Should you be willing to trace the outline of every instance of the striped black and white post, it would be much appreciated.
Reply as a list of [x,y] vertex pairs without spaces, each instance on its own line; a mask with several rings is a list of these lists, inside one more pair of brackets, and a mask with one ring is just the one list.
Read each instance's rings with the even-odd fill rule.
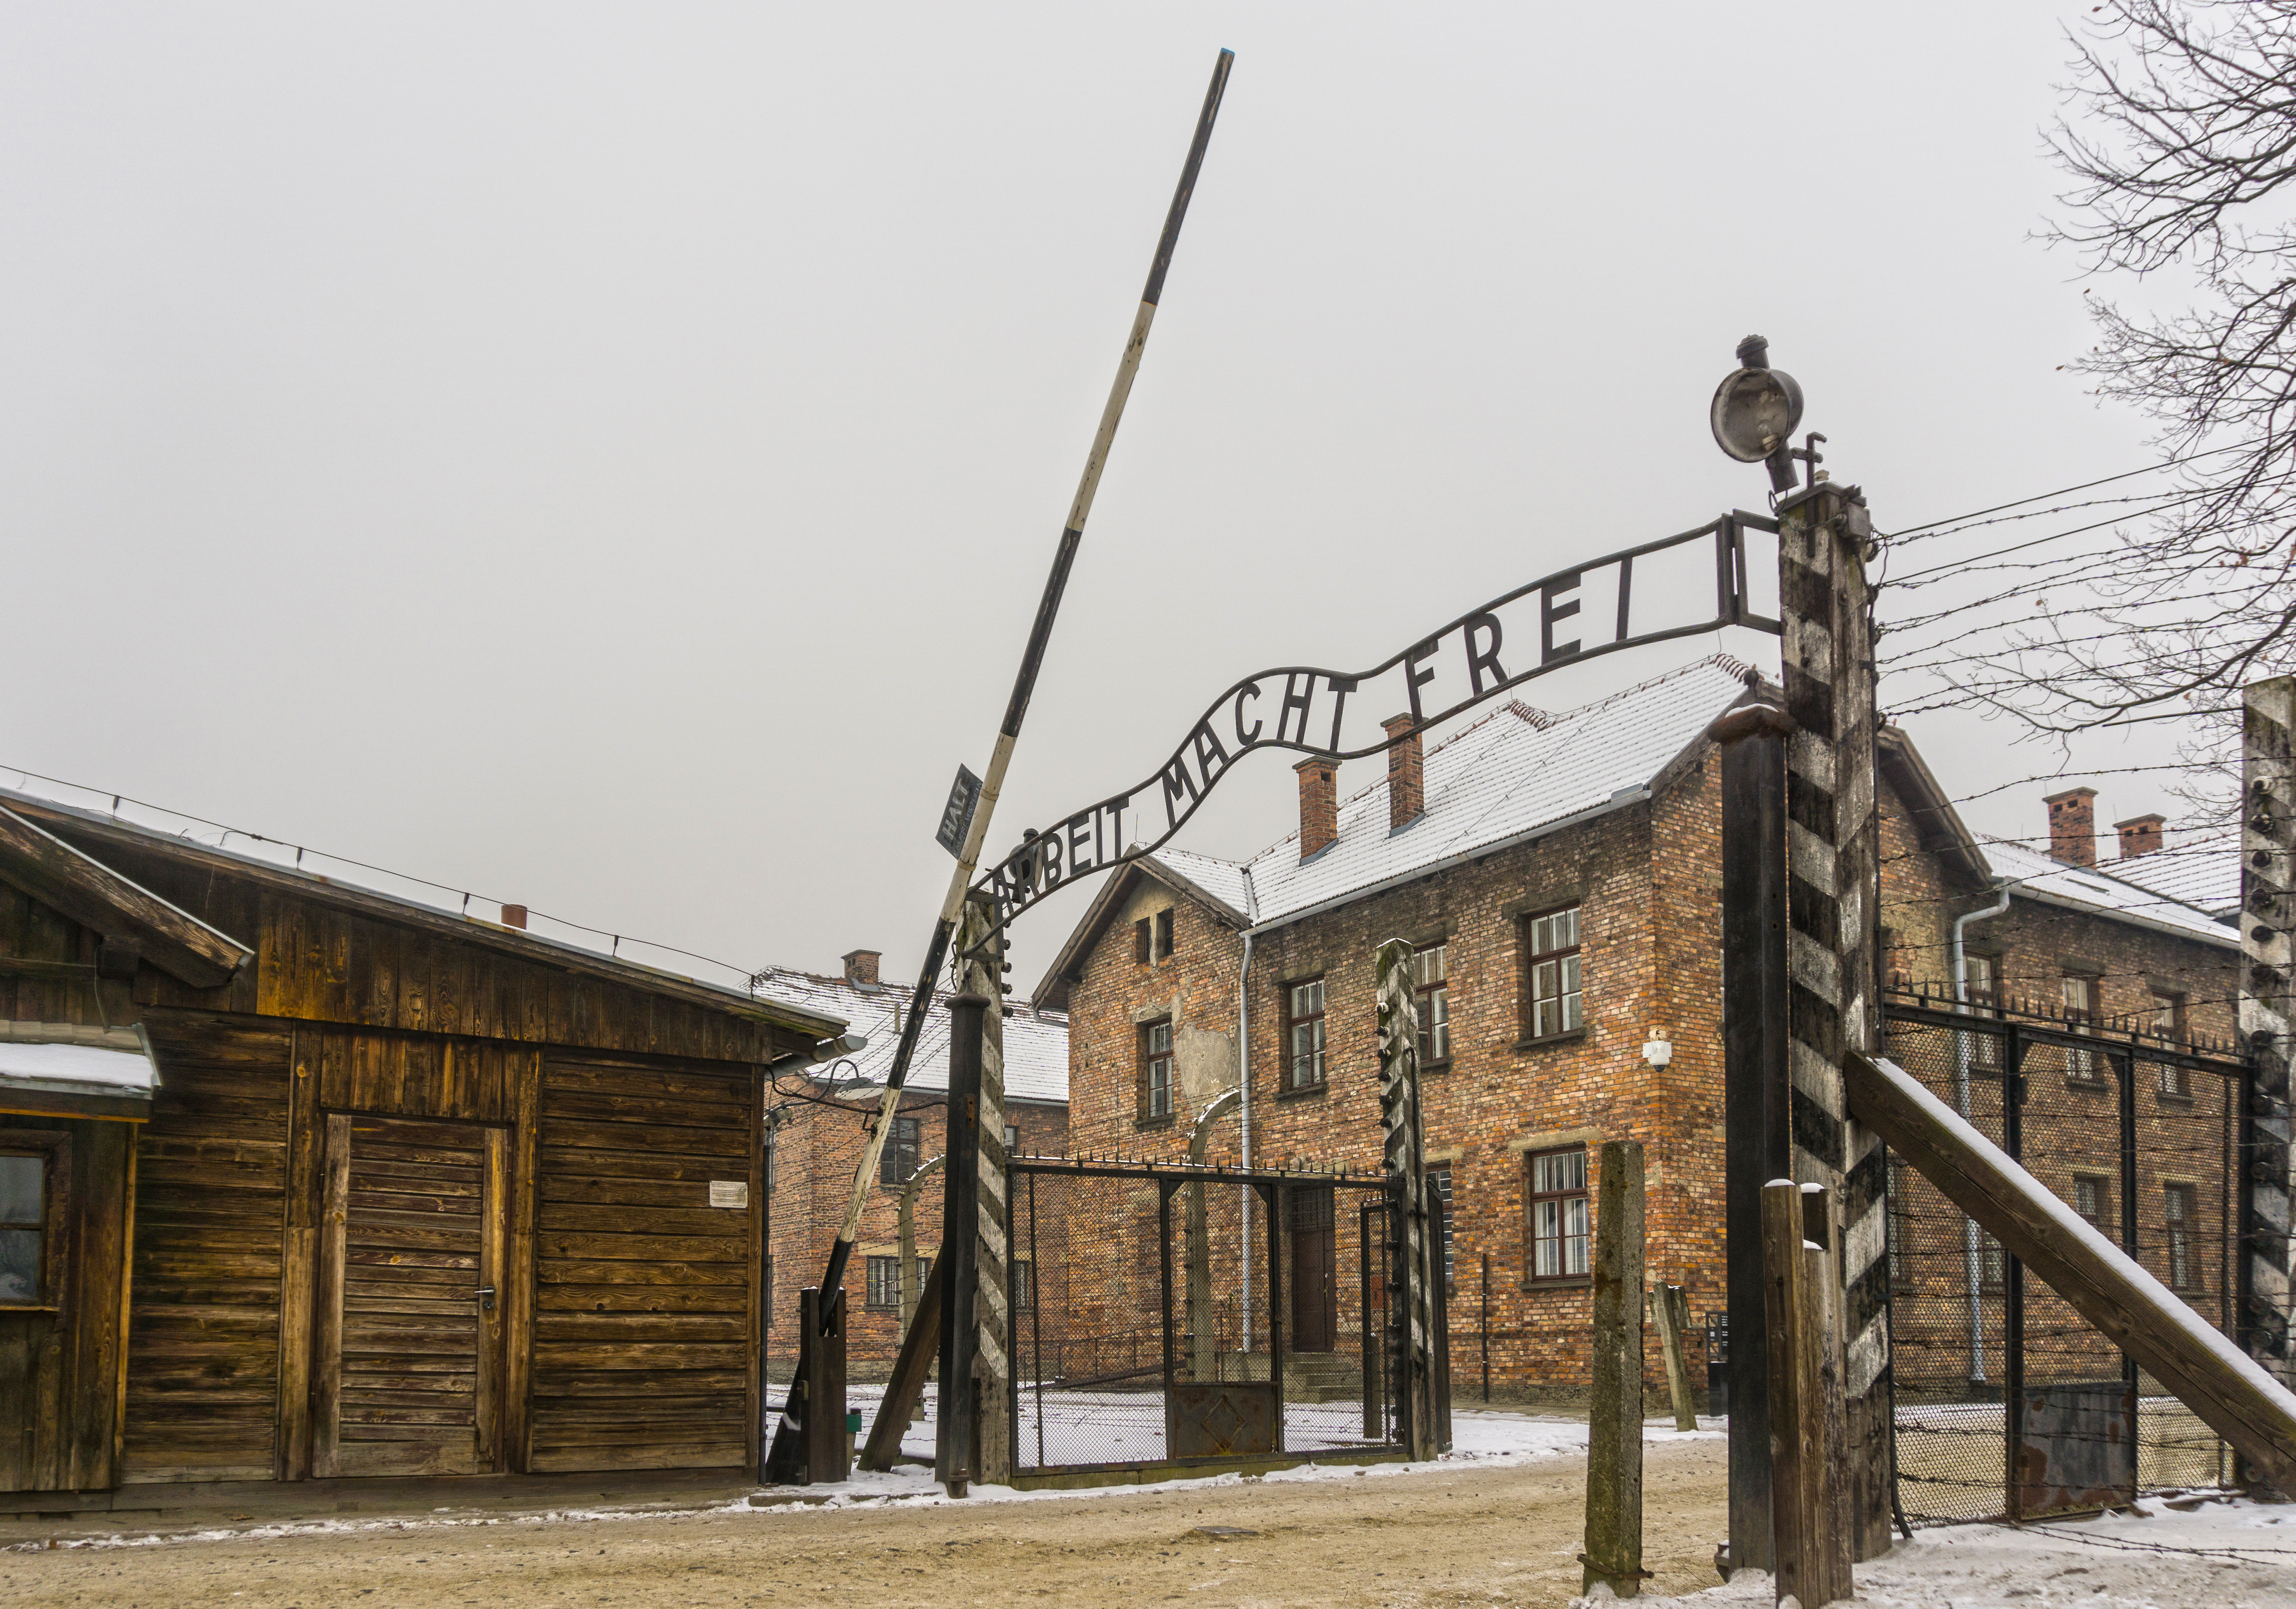
[[2292,950],[2292,928],[2296,923],[2296,678],[2277,677],[2253,683],[2245,689],[2243,739],[2242,980],[2238,999],[2239,1027],[2251,1060],[2242,1123],[2240,1337],[2251,1356],[2284,1382],[2296,1384],[2296,1344],[2292,1344],[2291,1104],[2296,1072],[2296,950]]
[[1401,1214],[1396,1232],[1403,1288],[1395,1294],[1390,1345],[1400,1433],[1408,1457],[1414,1460],[1432,1459],[1439,1450],[1438,1409],[1434,1399],[1434,1339],[1431,1298],[1435,1275],[1426,1210],[1423,1123],[1419,1103],[1418,1020],[1414,980],[1414,946],[1400,938],[1381,944],[1376,955],[1380,1096],[1386,1171],[1391,1185],[1390,1211]]
[[980,1425],[973,1443],[975,1481],[1009,1485],[1012,1474],[1009,1239],[1010,1209],[1002,1055],[1003,941],[995,929],[994,906],[985,895],[975,894],[967,903],[958,952],[965,958],[960,975],[960,992],[983,995],[995,1004],[983,1014],[977,1107],[976,1216],[972,1302],[974,1388],[972,1397]]
[[1793,1177],[1840,1204],[1837,1223],[1813,1227],[1841,1249],[1845,1398],[1849,1425],[1853,1548],[1857,1559],[1874,1558],[1890,1547],[1890,1344],[1886,1308],[1885,1160],[1879,1138],[1848,1117],[1840,1063],[1844,1049],[1878,1053],[1877,925],[1880,903],[1874,653],[1866,565],[1873,529],[1869,512],[1857,490],[1819,482],[1779,508],[1784,700],[1797,730],[1787,738],[1788,1088]]

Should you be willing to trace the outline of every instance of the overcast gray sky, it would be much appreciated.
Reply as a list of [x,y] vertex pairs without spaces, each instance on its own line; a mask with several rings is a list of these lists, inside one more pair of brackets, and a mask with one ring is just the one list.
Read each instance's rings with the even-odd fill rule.
[[[931,836],[954,766],[980,769],[1218,46],[1238,61],[1147,357],[1094,516],[990,848],[1144,774],[1234,677],[1274,663],[1370,664],[1487,597],[1570,561],[1756,507],[1766,482],[1710,444],[1705,402],[1750,330],[1801,380],[1839,478],[1862,484],[1890,529],[2144,463],[2144,421],[2097,406],[2061,367],[2088,344],[2075,263],[2031,241],[2057,184],[2038,142],[2068,52],[2052,6],[670,5],[121,6],[78,1],[0,10],[0,461],[12,674],[0,764],[50,773],[734,961],[828,969],[857,945],[912,976],[950,864]],[[1289,769],[1263,755],[1182,841],[1211,853],[1249,853],[1292,824]],[[1929,717],[1915,736],[1956,793],[2054,766],[1997,729]],[[1562,708],[1709,650],[1693,639],[1548,679],[1535,701]],[[1021,925],[1015,980],[1029,986],[1082,902],[1068,893]],[[2038,785],[1973,808],[1981,829],[2038,831]],[[2140,776],[2102,782],[2104,821],[2162,802]],[[1722,644],[1775,666],[1773,640]]]

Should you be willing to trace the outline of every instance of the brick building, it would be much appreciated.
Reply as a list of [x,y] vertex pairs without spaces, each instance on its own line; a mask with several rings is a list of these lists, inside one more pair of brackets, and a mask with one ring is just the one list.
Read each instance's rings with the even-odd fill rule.
[[[1215,1125],[1210,1156],[1267,1164],[1378,1169],[1374,950],[1396,936],[1419,945],[1427,1157],[1450,1202],[1454,1357],[1473,1357],[1487,1335],[1495,1388],[1517,1395],[1584,1390],[1595,1199],[1592,1149],[1606,1139],[1639,1139],[1647,1149],[1647,1257],[1651,1278],[1687,1285],[1696,1311],[1724,1306],[1719,760],[1705,728],[1755,688],[1751,667],[1718,654],[1578,710],[1551,714],[1513,701],[1426,747],[1414,734],[1389,751],[1383,777],[1343,800],[1333,761],[1300,764],[1299,829],[1243,863],[1168,849],[1123,870],[1103,886],[1036,992],[1040,1007],[1068,1011],[1071,1139],[1078,1150],[1177,1158],[1210,1102],[1241,1085],[1242,1104]],[[2227,1033],[2234,935],[2195,903],[2095,869],[2087,799],[2058,810],[2060,861],[1975,839],[1901,731],[1882,746],[1884,949],[1899,981],[1948,984],[1955,917],[1988,911],[2010,879],[2005,909],[1961,926],[1974,976],[1993,991],[2043,994],[2095,1019],[2155,1011],[2177,1032]],[[1292,1244],[1304,1288],[1332,1240],[1308,1219]],[[2148,817],[2124,839],[2142,855],[2161,824]],[[1331,1340],[1328,1314],[1323,1335],[1290,1337],[1303,1352]],[[1341,1300],[1337,1345],[1359,1319]]]
[[[909,1005],[911,989],[880,981],[878,952],[857,951],[844,957],[842,976],[832,978],[777,968],[760,974],[755,984],[762,997],[841,1017],[870,1041],[865,1052],[803,1077],[784,1077],[768,1097],[767,1355],[784,1370],[796,1356],[799,1292],[820,1279],[848,1202],[862,1140],[862,1119],[877,1106]],[[949,1015],[943,994],[922,1031],[899,1110],[866,1206],[846,1283],[849,1315],[849,1367],[857,1379],[882,1378],[898,1350],[905,1318],[940,1239],[942,1179],[936,1167],[946,1137]],[[1067,1023],[1061,1012],[1023,1005],[1007,1005],[1003,1026],[1008,1148],[1024,1154],[1064,1155],[1067,1142]],[[913,1259],[904,1282],[899,1221],[904,1186],[911,1200]],[[1017,1299],[1029,1300],[1039,1270],[1017,1271]]]

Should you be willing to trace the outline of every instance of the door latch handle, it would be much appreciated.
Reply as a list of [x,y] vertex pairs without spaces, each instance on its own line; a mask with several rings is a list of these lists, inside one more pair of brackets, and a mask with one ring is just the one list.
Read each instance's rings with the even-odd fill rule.
[[496,1305],[496,1287],[490,1285],[479,1287],[474,1294],[480,1302],[482,1311],[492,1312]]

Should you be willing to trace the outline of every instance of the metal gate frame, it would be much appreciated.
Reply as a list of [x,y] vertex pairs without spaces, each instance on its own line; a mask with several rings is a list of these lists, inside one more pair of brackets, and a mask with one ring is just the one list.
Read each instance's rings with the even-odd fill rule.
[[[2237,1132],[2229,1160],[2234,1200],[2226,1228],[2236,1247],[2248,1245],[2253,1227],[2255,1065],[2232,1047],[2194,1039],[2179,1047],[2136,1028],[2099,1024],[2079,1025],[2029,1002],[1966,1006],[1918,986],[1893,990],[1882,997],[1883,1031],[1900,1025],[1943,1029],[1959,1034],[1980,1034],[2000,1041],[2000,1054],[1993,1065],[2002,1083],[2002,1150],[2013,1160],[2023,1163],[2023,1109],[2029,1095],[2025,1068],[2029,1052],[2045,1047],[2085,1052],[2110,1069],[2115,1082],[2119,1138],[2116,1184],[2120,1246],[2133,1255],[2137,1251],[2137,1070],[2140,1066],[2178,1067],[2226,1081]],[[2029,1517],[2024,1473],[2026,1396],[2024,1373],[2024,1269],[2021,1259],[2005,1254],[2003,1281],[2004,1515],[2013,1521]],[[2137,1459],[2139,1400],[2137,1365],[2124,1354],[2122,1413],[2129,1459],[2129,1488],[2119,1499],[2131,1502],[2144,1487]],[[2226,1289],[2234,1342],[2248,1351],[2248,1259],[2234,1255],[2235,1279]],[[1901,1528],[1905,1523],[1892,1437],[1892,1499]],[[2103,1491],[2091,1488],[2084,1508],[2103,1507]],[[1896,1370],[1890,1370],[1891,1418],[1896,1419]],[[1893,1201],[1887,1221],[1893,1231],[1898,1220]],[[1884,1189],[1893,1188],[1885,1155]],[[2052,1506],[2050,1514],[2076,1511]]]

